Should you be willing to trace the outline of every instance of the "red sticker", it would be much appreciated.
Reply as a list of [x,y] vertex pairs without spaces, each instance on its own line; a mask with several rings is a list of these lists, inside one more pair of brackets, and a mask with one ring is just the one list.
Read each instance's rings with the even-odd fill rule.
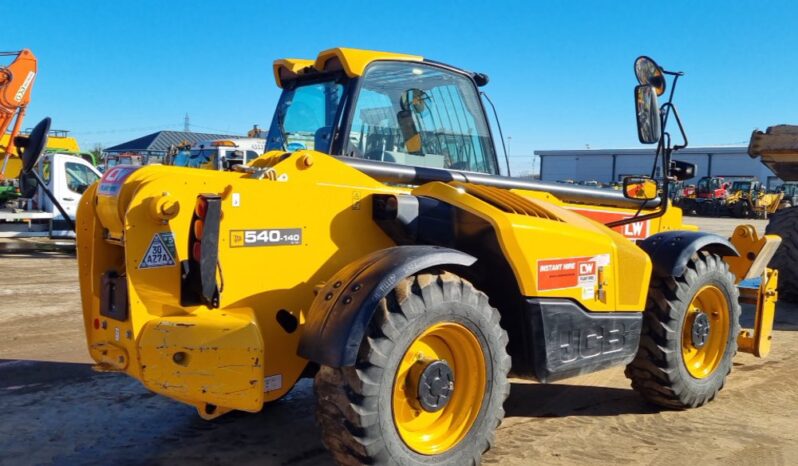
[[538,260],[538,290],[541,291],[592,286],[595,285],[598,269],[597,257],[577,257],[573,258]]
[[[619,233],[630,239],[638,240],[647,238],[650,234],[650,221],[642,221],[616,227],[612,228]],[[620,212],[591,210],[573,209],[569,209],[584,216],[604,224],[615,221],[622,220],[632,217],[632,215]]]
[[99,188],[98,189],[98,195],[114,196],[118,194],[121,186],[127,177],[134,171],[142,167],[138,166],[118,166],[110,168],[101,179]]

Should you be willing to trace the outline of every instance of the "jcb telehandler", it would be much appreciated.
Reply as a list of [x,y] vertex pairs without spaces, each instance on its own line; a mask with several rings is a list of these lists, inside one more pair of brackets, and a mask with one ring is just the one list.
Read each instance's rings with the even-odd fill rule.
[[[124,372],[140,380],[148,389],[196,407],[202,417],[213,418],[231,410],[256,411],[286,394],[300,377],[315,377],[317,416],[325,444],[338,462],[414,465],[477,463],[494,440],[509,390],[508,373],[547,382],[623,364],[634,388],[653,403],[675,409],[702,406],[723,387],[737,349],[763,356],[769,351],[777,275],[765,268],[779,238],[757,236],[752,227],[739,227],[731,241],[681,225],[681,212],[668,206],[667,180],[692,176],[692,166],[671,161],[670,135],[663,130],[669,118],[681,125],[670,98],[660,109],[657,102],[668,77],[679,78],[643,56],[637,61],[635,97],[640,141],[658,144],[659,178],[628,178],[622,192],[503,178],[479,89],[488,82],[487,76],[411,55],[332,48],[312,60],[287,59],[274,62],[275,81],[283,90],[269,131],[266,154],[234,173],[161,166],[113,167],[82,198],[77,224],[82,301],[89,350],[99,370]],[[751,276],[763,276],[761,288],[742,297],[758,302],[757,326],[751,334],[739,332],[740,293],[734,283]],[[300,141],[307,149],[288,152],[291,143]]]

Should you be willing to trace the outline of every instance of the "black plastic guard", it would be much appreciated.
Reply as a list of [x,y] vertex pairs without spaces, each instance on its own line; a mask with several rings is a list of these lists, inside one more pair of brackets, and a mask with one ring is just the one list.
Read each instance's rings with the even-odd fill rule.
[[129,312],[127,286],[127,280],[125,276],[120,276],[116,271],[108,271],[103,274],[101,282],[102,290],[100,300],[100,315],[120,321],[127,321]]
[[299,342],[298,355],[319,364],[334,367],[353,366],[367,327],[380,301],[404,278],[426,269],[441,266],[471,266],[477,258],[457,250],[433,246],[399,246],[376,251],[344,267],[329,280],[314,299]]
[[567,299],[547,298],[527,298],[524,311],[529,333],[529,346],[536,376],[542,382],[550,382],[565,378],[596,371],[616,365],[626,364],[634,358],[639,345],[642,322],[642,312],[587,312],[575,302]]
[[740,256],[733,245],[726,239],[716,234],[696,231],[665,231],[651,236],[637,243],[640,248],[647,252],[652,261],[654,275],[662,277],[678,277],[682,276],[692,255],[701,250],[705,250],[721,256]]

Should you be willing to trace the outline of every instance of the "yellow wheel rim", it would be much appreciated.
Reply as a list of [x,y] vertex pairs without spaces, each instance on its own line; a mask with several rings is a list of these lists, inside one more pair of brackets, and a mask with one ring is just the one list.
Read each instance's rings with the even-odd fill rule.
[[[711,375],[724,357],[729,337],[729,304],[723,292],[717,287],[713,285],[706,285],[699,290],[690,303],[686,313],[682,336],[682,354],[684,363],[689,373],[698,380]],[[697,345],[695,336],[696,326],[704,338],[698,337],[699,342]],[[700,331],[703,322],[708,322],[708,330]]]
[[[392,401],[394,422],[400,436],[407,446],[418,453],[428,455],[441,454],[458,444],[470,430],[479,414],[486,386],[486,363],[479,341],[473,333],[461,324],[450,322],[442,322],[429,327],[410,344],[402,358],[395,378]],[[445,361],[453,374],[453,389],[447,403],[440,409],[431,413],[422,407],[416,394],[419,368],[434,361]]]

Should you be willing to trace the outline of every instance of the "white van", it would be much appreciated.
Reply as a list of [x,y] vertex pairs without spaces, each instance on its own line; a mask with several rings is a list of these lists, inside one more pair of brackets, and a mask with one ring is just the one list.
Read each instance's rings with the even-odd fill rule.
[[171,165],[220,170],[229,170],[235,165],[248,163],[263,154],[265,147],[265,139],[257,138],[232,138],[230,139],[223,139],[203,141],[194,144],[189,151],[184,150],[178,151],[171,161]]
[[[67,222],[45,194],[43,189],[30,177],[22,175],[19,181],[20,197],[0,206],[0,237],[31,237],[42,236],[55,238],[74,237],[74,232],[68,227]],[[101,177],[100,172],[91,164],[82,158],[69,154],[49,153],[42,156],[35,169],[70,219],[74,221],[79,201],[84,191]]]

